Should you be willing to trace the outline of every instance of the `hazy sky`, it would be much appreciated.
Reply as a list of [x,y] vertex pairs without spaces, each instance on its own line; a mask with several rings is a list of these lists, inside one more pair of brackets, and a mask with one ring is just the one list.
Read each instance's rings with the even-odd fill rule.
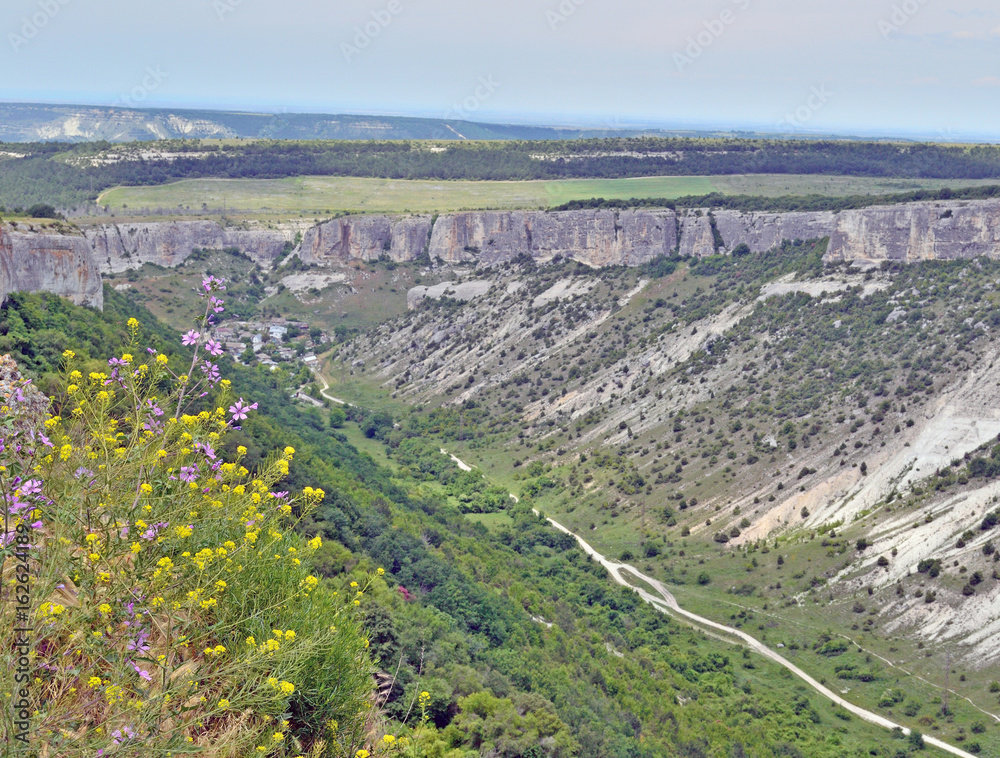
[[5,0],[0,20],[1,99],[282,111],[366,112],[625,126],[637,123],[679,123],[864,132],[920,133],[931,136],[1000,135],[1000,4],[979,0],[364,0]]

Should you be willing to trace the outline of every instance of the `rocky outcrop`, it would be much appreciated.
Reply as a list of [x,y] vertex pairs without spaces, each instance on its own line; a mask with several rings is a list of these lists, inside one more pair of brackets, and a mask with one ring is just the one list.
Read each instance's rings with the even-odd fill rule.
[[48,292],[65,297],[80,305],[103,308],[103,288],[101,274],[97,267],[91,247],[83,236],[78,234],[64,234],[46,231],[24,231],[8,226],[0,226],[0,302],[12,292]]
[[[857,260],[914,262],[924,260],[949,260],[982,257],[1000,258],[1000,201],[938,201],[833,212],[771,213],[714,212],[715,225],[725,243],[724,251],[730,251],[739,243],[746,243],[754,253],[774,248],[784,240],[830,238],[826,260],[848,262]],[[694,229],[689,233],[686,218],[681,252],[694,255],[704,254],[708,241],[704,228],[709,223],[706,216],[697,235]]]
[[221,250],[227,248],[237,248],[256,263],[268,267],[280,254],[291,237],[288,233],[276,230],[260,230],[250,231],[226,229],[212,221],[181,221],[179,222],[115,224],[86,228],[84,233],[93,249],[98,265],[103,273],[114,274],[138,268],[147,263],[168,267],[177,266],[189,257],[195,249]]
[[749,213],[734,211],[715,211],[712,215],[728,252],[741,243],[747,245],[752,252],[763,252],[774,248],[786,240],[811,240],[831,236],[836,227],[837,215],[831,212]]
[[398,262],[414,261],[426,250],[431,234],[432,220],[430,216],[414,216],[394,219],[384,215],[347,217],[330,221],[311,228],[304,235],[300,253],[302,260],[307,263],[345,263],[351,261],[371,261],[386,257]]
[[585,210],[548,213],[542,212],[474,212],[442,216],[434,226],[429,251],[431,258],[454,264],[474,261],[489,265],[506,262],[524,254],[544,262],[559,256],[580,261],[596,267],[615,265],[640,265],[657,257],[673,254],[677,247],[677,226],[674,211],[634,211]]
[[1000,201],[955,201],[879,207],[843,212],[837,216],[827,256],[831,260],[885,260],[909,262],[924,260],[949,260],[982,257],[1000,258]]

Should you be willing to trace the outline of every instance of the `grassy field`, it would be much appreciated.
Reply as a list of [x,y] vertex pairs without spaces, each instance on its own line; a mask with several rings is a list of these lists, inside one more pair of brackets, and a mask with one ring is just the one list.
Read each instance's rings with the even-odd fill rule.
[[494,182],[399,180],[340,177],[302,177],[268,180],[193,179],[154,187],[118,187],[103,193],[98,202],[117,210],[158,210],[166,213],[175,208],[226,208],[264,216],[329,215],[339,211],[400,213],[408,211],[425,213],[490,208],[504,209],[552,207],[576,199],[653,197],[670,199],[713,192],[770,196],[816,194],[835,196],[859,194],[880,194],[953,186],[974,186],[991,182],[862,178],[858,177],[783,175],[747,175],[706,177],[658,177],[623,179]]

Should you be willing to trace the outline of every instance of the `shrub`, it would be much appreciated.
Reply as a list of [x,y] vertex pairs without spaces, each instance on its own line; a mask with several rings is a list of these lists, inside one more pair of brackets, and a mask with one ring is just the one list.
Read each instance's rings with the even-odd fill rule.
[[845,640],[839,639],[835,639],[826,642],[816,648],[816,652],[820,655],[831,657],[840,656],[848,651],[848,644]]
[[[36,603],[35,630],[24,637],[32,652],[29,693],[33,732],[57,755],[161,755],[200,752],[214,756],[340,754],[360,747],[365,733],[372,668],[356,614],[364,590],[356,584],[338,595],[309,572],[309,561],[322,542],[298,536],[292,527],[322,501],[325,493],[308,487],[297,497],[278,490],[294,456],[292,447],[269,457],[253,473],[243,466],[244,447],[228,462],[220,454],[226,435],[255,407],[231,397],[211,360],[197,361],[215,349],[192,331],[184,339],[195,351],[187,376],[172,373],[167,359],[150,351],[136,360],[138,322],[130,320],[131,341],[124,354],[109,361],[109,371],[84,374],[74,367],[74,353],[65,352],[66,386],[52,417],[39,416],[37,399],[22,381],[5,407],[0,454],[0,487],[12,531],[2,536],[5,544],[25,545],[18,575],[31,574],[31,602]],[[14,693],[18,663],[13,647],[3,649],[0,688]],[[10,629],[20,626],[15,598],[9,593],[0,607],[0,622]],[[202,392],[215,395],[214,409],[188,414],[190,398],[202,403]],[[22,732],[3,709],[6,734]],[[219,288],[208,281],[205,296]]]
[[918,572],[928,574],[933,578],[939,576],[943,565],[939,559],[923,559],[918,564]]
[[35,218],[56,219],[61,217],[54,206],[50,204],[33,204],[26,212],[28,216]]
[[707,585],[711,582],[711,576],[707,572],[703,572],[698,575],[697,579],[697,583],[702,586]]

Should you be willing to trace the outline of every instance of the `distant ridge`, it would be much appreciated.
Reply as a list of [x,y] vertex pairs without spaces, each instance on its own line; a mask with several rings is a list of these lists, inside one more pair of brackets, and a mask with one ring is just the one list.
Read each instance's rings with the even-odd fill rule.
[[307,114],[284,113],[280,114],[184,109],[149,109],[80,105],[16,103],[0,103],[0,142],[68,141],[73,142],[99,141],[124,142],[187,138],[254,138],[308,140],[320,139],[359,140],[381,139],[388,140],[421,139],[455,140],[539,140],[650,135],[663,136],[693,133],[630,129],[583,129],[478,123],[458,119],[452,120],[394,116]]
[[786,134],[727,128],[677,126],[669,128],[625,127],[613,121],[605,127],[544,126],[504,123],[481,123],[461,119],[345,114],[289,113],[267,113],[202,109],[144,108],[117,106],[0,102],[0,143],[47,142],[126,142],[189,138],[195,139],[380,140],[565,140],[595,138],[661,137],[734,138],[768,138],[814,140],[856,140],[860,137],[817,132]]

